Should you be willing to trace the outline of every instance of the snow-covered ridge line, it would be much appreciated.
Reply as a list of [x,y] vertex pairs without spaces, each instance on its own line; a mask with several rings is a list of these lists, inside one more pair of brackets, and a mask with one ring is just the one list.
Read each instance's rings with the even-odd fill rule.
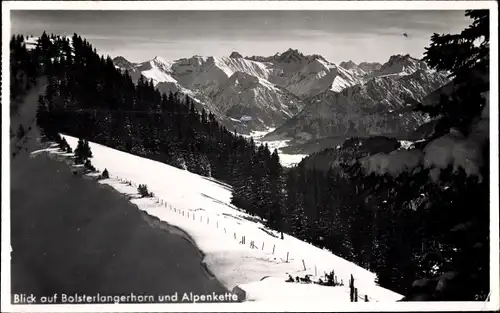
[[[360,82],[354,75],[317,55],[305,56],[296,50],[290,49],[277,57],[272,57],[269,62],[258,59],[244,58],[238,53],[233,53],[229,56],[196,56],[170,61],[157,57],[152,60],[141,63],[132,63],[120,56],[113,59],[117,68],[129,70],[133,79],[137,79],[141,74],[154,81],[155,86],[162,92],[177,92],[198,96],[203,99],[203,105],[210,111],[219,111],[227,118],[230,128],[235,127],[242,131],[253,131],[278,126],[296,114],[306,106],[304,99],[330,89],[338,91]],[[241,120],[241,116],[247,116],[246,120]]]
[[[131,187],[115,178],[98,181],[110,185],[119,192],[130,195],[137,195],[137,190],[133,185],[146,184],[149,190],[155,194],[155,198],[140,198],[132,197],[131,202],[147,213],[183,230],[190,236],[205,255],[204,261],[211,272],[231,291],[233,287],[259,281],[266,276],[275,277],[284,282],[288,274],[299,276],[315,273],[319,276],[334,269],[339,279],[347,283],[351,273],[355,277],[360,296],[368,295],[369,301],[395,301],[401,299],[401,295],[377,286],[374,274],[325,250],[320,249],[287,235],[283,241],[270,230],[264,227],[261,220],[242,212],[230,204],[231,190],[226,186],[201,176],[154,161],[142,158],[97,144],[90,143],[93,154],[92,164],[101,171],[106,167],[112,177],[120,177],[122,181],[132,181]],[[64,135],[66,140],[72,148],[76,147],[78,139]],[[53,149],[49,153],[59,153]]]
[[140,74],[152,80],[161,91],[179,91],[185,94],[201,96],[204,107],[214,112],[220,112],[219,118],[224,115],[230,128],[236,128],[240,131],[247,132],[282,126],[291,118],[309,106],[318,96],[331,93],[339,93],[354,86],[362,86],[374,79],[384,77],[390,80],[397,80],[419,71],[429,71],[426,63],[406,55],[394,55],[385,64],[342,62],[339,66],[318,55],[305,55],[293,49],[269,57],[243,57],[240,53],[234,52],[229,56],[196,56],[170,61],[157,57],[152,60],[141,63],[130,63],[122,57],[114,58],[115,65],[123,69],[128,68],[135,78]]

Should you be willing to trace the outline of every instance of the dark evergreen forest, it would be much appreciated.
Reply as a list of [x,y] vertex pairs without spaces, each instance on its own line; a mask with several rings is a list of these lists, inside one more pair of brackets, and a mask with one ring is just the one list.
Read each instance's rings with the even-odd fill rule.
[[[440,277],[449,277],[453,287],[430,292],[427,300],[485,300],[489,290],[489,161],[481,168],[482,180],[450,167],[441,172],[438,184],[429,179],[429,169],[424,168],[397,176],[366,174],[357,160],[366,155],[398,149],[399,143],[391,138],[379,138],[366,148],[357,137],[349,139],[335,152],[339,161],[335,166],[317,167],[313,163],[329,150],[310,156],[290,170],[282,167],[276,150],[271,152],[267,146],[259,146],[220,125],[212,113],[196,109],[192,99],[175,94],[162,94],[143,76],[135,84],[128,73],[116,69],[110,57],[99,56],[91,44],[75,33],[70,39],[44,33],[39,38],[37,48],[27,51],[22,34],[11,38],[11,98],[18,97],[35,82],[37,77],[46,76],[48,81],[45,95],[40,95],[37,106],[37,122],[45,137],[50,140],[63,133],[218,179],[233,186],[233,204],[255,216],[265,219],[268,227],[280,233],[289,234],[323,248],[376,273],[381,286],[409,296],[416,291],[414,281],[428,279],[424,287],[434,290]],[[457,126],[465,132],[485,105],[480,93],[488,90],[488,82],[482,81],[470,73],[489,74],[489,11],[467,11],[473,25],[458,35],[433,35],[424,60],[433,68],[450,71],[453,79],[461,84],[451,99],[442,99],[439,106],[431,108],[419,108],[440,119],[441,133]],[[474,39],[486,36],[485,44],[473,46]],[[486,159],[490,154],[486,144],[483,153]],[[424,194],[426,199],[415,204]]]

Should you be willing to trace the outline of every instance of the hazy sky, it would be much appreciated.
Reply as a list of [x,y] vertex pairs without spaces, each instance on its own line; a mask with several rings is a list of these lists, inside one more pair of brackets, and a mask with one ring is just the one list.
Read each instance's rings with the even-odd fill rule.
[[[176,59],[195,55],[212,56],[228,56],[233,50],[245,56],[258,55],[267,56],[293,48],[307,54],[320,54],[334,63],[350,60],[358,63],[362,61],[372,61],[385,62],[393,54],[409,54],[418,58],[422,57],[433,33],[456,33],[468,26],[471,20],[464,16],[464,11],[412,11],[15,11],[11,11],[12,33],[18,33],[40,35],[45,30],[50,33],[71,35],[75,32],[88,39],[100,53],[108,54],[114,57],[120,55],[134,62],[146,61],[157,55],[167,59]],[[402,33],[407,33],[409,37],[404,37]]]

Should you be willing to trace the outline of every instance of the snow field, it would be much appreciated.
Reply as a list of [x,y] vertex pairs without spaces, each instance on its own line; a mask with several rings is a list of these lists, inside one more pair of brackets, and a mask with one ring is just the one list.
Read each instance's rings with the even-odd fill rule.
[[[99,144],[89,142],[93,154],[92,163],[101,173],[106,167],[110,175],[109,179],[100,180],[99,183],[110,185],[119,192],[131,196],[131,202],[137,205],[139,209],[185,231],[194,241],[204,255],[204,262],[212,273],[231,291],[236,285],[246,289],[248,300],[264,301],[267,295],[268,300],[277,299],[273,290],[280,292],[289,288],[300,290],[307,289],[310,293],[304,291],[304,295],[318,295],[327,293],[329,297],[339,294],[345,295],[349,302],[349,290],[348,283],[351,273],[354,277],[359,297],[363,299],[366,294],[370,301],[396,301],[402,298],[401,295],[375,285],[375,274],[370,272],[327,251],[313,246],[288,235],[284,235],[284,240],[275,232],[264,227],[262,219],[248,215],[230,204],[231,190],[226,184],[161,163],[109,148]],[[339,281],[343,280],[345,287],[327,287],[316,285],[304,285],[296,283],[284,283],[289,274],[302,277],[306,274],[319,277],[334,269]],[[154,198],[141,198],[137,193],[138,184],[146,184],[149,191],[154,193]],[[74,150],[79,139],[70,136],[62,135]],[[52,147],[46,150],[50,153],[64,154]],[[267,288],[271,289],[267,292],[259,293]],[[315,290],[324,289],[324,293]],[[131,187],[125,182],[131,182]],[[261,281],[266,276],[271,277]]]

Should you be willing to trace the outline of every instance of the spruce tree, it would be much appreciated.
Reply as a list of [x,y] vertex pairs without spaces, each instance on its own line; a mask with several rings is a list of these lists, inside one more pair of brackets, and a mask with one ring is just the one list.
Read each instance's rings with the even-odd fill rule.
[[84,140],[84,147],[83,145],[84,157],[87,158],[92,158],[93,156],[88,140]]
[[82,162],[86,159],[85,142],[81,137],[78,141],[77,146],[74,152],[75,154],[75,161],[77,164],[84,163]]
[[420,107],[418,109],[435,116],[442,116],[441,124],[445,127],[458,127],[466,134],[471,120],[480,113],[486,102],[481,96],[482,92],[489,90],[489,10],[468,10],[465,15],[473,20],[472,24],[459,34],[434,34],[431,38],[431,44],[426,49],[424,59],[431,68],[442,71],[449,71],[455,85],[455,90],[451,97],[442,97],[438,105],[434,107],[430,106]]
[[108,168],[105,168],[102,174],[102,178],[107,179],[109,178],[109,173],[107,169]]

